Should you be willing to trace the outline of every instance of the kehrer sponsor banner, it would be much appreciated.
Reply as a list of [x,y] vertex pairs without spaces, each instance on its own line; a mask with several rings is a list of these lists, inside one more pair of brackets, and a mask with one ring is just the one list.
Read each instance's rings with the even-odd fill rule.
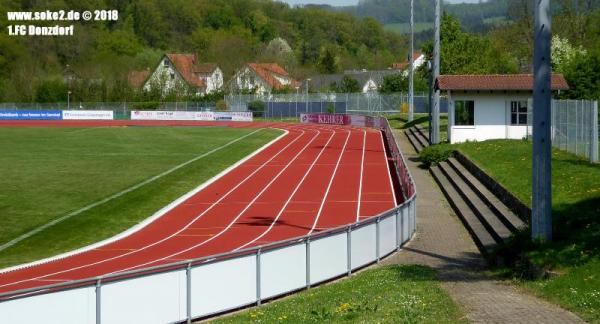
[[252,112],[209,112],[201,111],[203,112],[177,111],[131,111],[131,120],[168,120],[191,121],[253,121],[253,116]]
[[58,110],[0,110],[0,120],[62,120],[62,111]]
[[300,119],[301,123],[312,123],[323,124],[344,125],[348,125],[351,123],[351,119],[349,115],[337,114],[301,114]]
[[114,114],[112,110],[62,110],[62,120],[114,120]]

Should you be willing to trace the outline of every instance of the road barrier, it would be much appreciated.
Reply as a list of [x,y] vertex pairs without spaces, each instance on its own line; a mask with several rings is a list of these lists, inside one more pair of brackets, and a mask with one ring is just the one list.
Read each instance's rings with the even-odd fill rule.
[[377,216],[352,224],[310,235],[238,251],[139,270],[36,288],[0,294],[0,318],[8,323],[162,323],[187,322],[251,305],[259,305],[264,301],[350,274],[359,269],[373,263],[398,250],[412,238],[416,228],[416,193],[413,181],[387,120],[379,117],[355,118],[349,115],[348,120],[355,125],[375,127],[382,131],[394,168],[393,172],[401,186],[398,197],[400,205]]

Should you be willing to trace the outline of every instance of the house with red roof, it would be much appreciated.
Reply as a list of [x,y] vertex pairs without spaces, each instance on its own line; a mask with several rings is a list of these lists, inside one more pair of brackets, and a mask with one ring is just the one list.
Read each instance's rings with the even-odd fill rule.
[[[420,67],[426,63],[426,57],[423,53],[416,51],[414,52],[413,53],[413,71],[418,69]],[[409,59],[411,58],[407,58],[407,60],[402,62],[392,64],[392,69],[401,71],[404,76],[407,76],[408,74],[410,62]]]
[[[516,74],[512,75],[440,75],[435,82],[435,88],[446,94],[448,102],[448,138],[451,143],[459,143],[467,141],[482,141],[492,139],[521,139],[531,135],[532,112],[533,78],[532,74]],[[551,87],[554,94],[570,88],[562,74],[553,74],[551,80]]]
[[140,82],[144,75],[141,71],[132,71],[129,76],[129,81],[132,86],[141,83],[144,90],[148,91],[153,88],[159,88],[165,94],[173,91],[188,94],[202,95],[220,90],[223,85],[223,72],[216,64],[200,62],[196,54],[177,54],[171,53],[163,56],[155,69],[147,74],[145,81]]
[[291,77],[287,71],[279,65],[275,63],[248,63],[234,75],[231,84],[232,90],[237,91],[244,91],[253,92],[259,94],[267,94],[272,92],[275,90],[281,90],[287,88],[293,88],[297,87],[301,84]]

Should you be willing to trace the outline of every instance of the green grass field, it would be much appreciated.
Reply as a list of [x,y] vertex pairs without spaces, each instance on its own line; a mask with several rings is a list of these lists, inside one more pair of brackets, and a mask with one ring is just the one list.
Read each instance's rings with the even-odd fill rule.
[[[187,127],[131,127],[123,128],[0,128],[0,189],[0,246],[31,230],[69,213],[131,187],[205,153],[254,131],[250,129]],[[281,134],[278,130],[265,129],[257,132],[223,149],[213,153],[126,194],[77,215],[53,226],[0,252],[0,268],[36,260],[72,250],[105,239],[121,232],[145,219],[164,206],[204,182]]]
[[[600,164],[592,165],[586,160],[564,151],[554,149],[552,155],[552,180],[554,237],[552,243],[536,244],[530,243],[528,231],[501,249],[500,253],[514,254],[522,251],[528,256],[529,260],[540,267],[552,270],[559,275],[546,280],[528,280],[521,277],[524,266],[517,263],[512,269],[499,269],[501,274],[517,278],[517,282],[530,291],[577,313],[588,321],[600,323]],[[494,140],[492,141],[466,143],[456,146],[459,150],[468,156],[490,175],[518,197],[523,202],[531,206],[532,145],[528,141]]]
[[388,266],[371,269],[339,282],[302,292],[292,297],[243,312],[233,316],[215,320],[216,323],[274,323],[278,322],[301,323],[458,323],[467,322],[462,312],[440,286],[434,270],[423,266],[410,265],[408,266]]

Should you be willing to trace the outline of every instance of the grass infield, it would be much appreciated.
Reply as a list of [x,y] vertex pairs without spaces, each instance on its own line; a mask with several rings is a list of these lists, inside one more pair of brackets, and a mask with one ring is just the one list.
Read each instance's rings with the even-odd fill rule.
[[394,265],[370,269],[335,283],[301,292],[289,298],[249,310],[233,316],[215,320],[216,323],[276,323],[280,322],[301,323],[462,323],[467,321],[460,309],[440,286],[434,270],[425,266],[411,265],[400,266]]
[[[0,226],[0,245],[64,215],[131,187],[172,168],[254,131],[250,129],[195,127],[128,127],[124,128],[0,128]],[[145,185],[48,228],[0,252],[0,268],[33,261],[76,249],[113,236],[131,227],[150,216],[155,212],[280,135],[280,130],[264,129]]]

